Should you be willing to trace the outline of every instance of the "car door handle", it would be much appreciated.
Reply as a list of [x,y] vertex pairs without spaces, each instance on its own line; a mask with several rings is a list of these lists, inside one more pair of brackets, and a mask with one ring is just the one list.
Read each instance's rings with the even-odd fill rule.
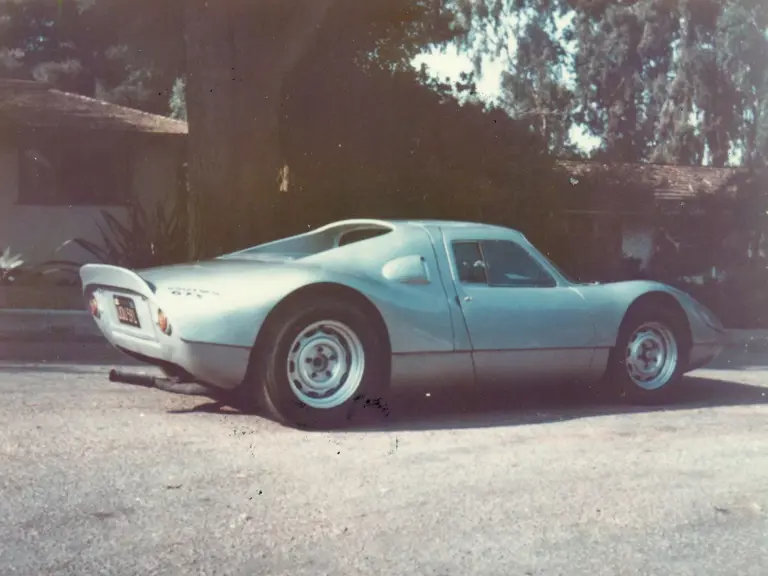
[[459,296],[456,296],[456,301],[460,306],[462,300],[465,302],[469,302],[472,300],[471,296],[464,296],[464,297],[460,299]]

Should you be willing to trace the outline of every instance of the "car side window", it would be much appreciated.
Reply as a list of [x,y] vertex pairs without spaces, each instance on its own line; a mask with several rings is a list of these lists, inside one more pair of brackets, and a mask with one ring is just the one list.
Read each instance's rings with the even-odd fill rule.
[[491,286],[505,287],[554,286],[556,283],[554,279],[525,248],[512,241],[494,240],[482,241],[481,247],[486,267],[488,282]]
[[478,242],[454,242],[453,247],[454,257],[460,282],[464,283],[481,284],[487,284],[487,276],[485,263],[483,259],[483,255]]

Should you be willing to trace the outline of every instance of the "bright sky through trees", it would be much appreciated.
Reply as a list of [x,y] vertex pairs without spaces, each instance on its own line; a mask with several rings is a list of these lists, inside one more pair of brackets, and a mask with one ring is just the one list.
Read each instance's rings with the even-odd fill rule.
[[[465,53],[461,53],[454,44],[443,50],[433,50],[422,54],[414,59],[414,66],[418,68],[425,64],[430,75],[436,78],[443,79],[448,78],[454,82],[459,79],[461,74],[471,72],[474,67],[471,57]],[[505,58],[496,58],[484,57],[482,61],[482,69],[477,80],[477,88],[480,98],[490,103],[497,103],[502,90],[501,75],[508,63]],[[589,153],[599,145],[600,139],[590,135],[582,126],[573,126],[570,130],[570,136],[573,143],[585,153]],[[560,32],[571,23],[574,15],[570,14],[557,19],[557,26]],[[564,77],[570,85],[574,79],[571,70],[564,68],[562,72]],[[513,36],[509,45],[509,53],[514,54],[516,47],[516,42]],[[514,26],[514,18],[511,18],[509,26]]]

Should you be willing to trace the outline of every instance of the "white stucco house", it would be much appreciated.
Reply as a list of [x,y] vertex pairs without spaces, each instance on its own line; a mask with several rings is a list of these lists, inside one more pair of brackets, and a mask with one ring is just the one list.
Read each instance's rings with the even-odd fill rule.
[[[9,247],[31,265],[52,259],[56,250],[67,240],[80,237],[98,243],[102,240],[97,224],[101,219],[101,211],[106,210],[122,220],[126,219],[128,202],[137,201],[149,211],[154,211],[154,206],[177,192],[177,180],[184,157],[187,129],[186,123],[71,93],[62,92],[36,82],[0,80],[0,250]],[[65,251],[55,254],[55,258],[84,262],[94,259],[76,246],[70,244]]]

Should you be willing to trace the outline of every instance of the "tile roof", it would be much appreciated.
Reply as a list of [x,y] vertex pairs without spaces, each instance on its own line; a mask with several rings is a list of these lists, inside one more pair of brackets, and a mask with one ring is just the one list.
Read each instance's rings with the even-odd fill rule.
[[612,164],[590,161],[559,160],[557,164],[574,177],[608,170],[620,173],[622,177],[640,185],[647,186],[655,191],[655,197],[660,200],[680,201],[693,198],[699,193],[713,193],[722,189],[734,175],[743,169],[728,167],[724,168],[644,163],[618,163]]
[[187,123],[159,115],[153,114],[80,95],[57,90],[39,82],[14,80],[0,80],[0,119],[13,124],[32,127],[52,127],[115,130],[161,134],[183,135],[188,133]]

